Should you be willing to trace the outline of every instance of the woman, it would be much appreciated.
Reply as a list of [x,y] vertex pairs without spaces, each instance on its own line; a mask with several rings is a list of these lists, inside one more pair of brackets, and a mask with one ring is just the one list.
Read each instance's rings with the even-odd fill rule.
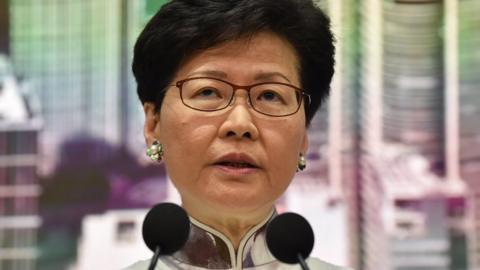
[[[189,240],[183,249],[171,256],[162,257],[156,269],[289,269],[295,266],[280,263],[269,253],[264,241],[265,225],[275,215],[274,204],[287,188],[297,171],[305,169],[305,158],[308,142],[306,129],[322,101],[328,94],[330,81],[333,73],[333,59],[334,49],[328,18],[308,0],[173,0],[162,7],[147,25],[139,37],[135,47],[133,70],[138,83],[138,93],[143,105],[146,118],[144,131],[151,159],[165,162],[168,173],[181,196],[182,205],[191,218],[192,227]],[[315,259],[309,259],[308,263],[312,269],[341,269]],[[146,269],[149,262],[141,262],[128,269]]]

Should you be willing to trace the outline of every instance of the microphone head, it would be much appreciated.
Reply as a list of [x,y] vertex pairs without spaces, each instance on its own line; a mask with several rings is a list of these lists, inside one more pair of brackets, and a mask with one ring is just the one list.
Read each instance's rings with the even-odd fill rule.
[[156,248],[160,246],[160,255],[172,254],[182,248],[188,238],[190,230],[190,222],[187,213],[178,205],[171,203],[161,203],[154,206],[147,214],[144,220],[142,231],[143,238],[148,248],[155,252]]
[[276,217],[268,224],[267,228],[266,237],[267,245],[270,251],[275,258],[284,263],[293,264],[299,263],[298,255],[300,254],[304,260],[309,257],[314,245],[314,234],[312,229],[307,220],[300,215],[293,213],[284,213]]

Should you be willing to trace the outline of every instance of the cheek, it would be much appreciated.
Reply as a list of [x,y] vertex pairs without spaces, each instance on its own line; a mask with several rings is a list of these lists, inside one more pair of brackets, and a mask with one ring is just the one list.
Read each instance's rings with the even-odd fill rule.
[[[278,125],[276,129],[273,127],[265,130],[265,144],[268,157],[269,155],[269,160],[272,166],[272,173],[277,175],[282,174],[286,174],[290,175],[295,172],[301,150],[305,132],[304,128],[297,125],[290,125],[286,124],[284,125]],[[283,127],[279,131],[278,127]]]
[[177,121],[179,122],[172,121],[172,123],[167,123],[168,127],[168,131],[164,132],[162,137],[165,145],[165,151],[166,157],[173,156],[178,160],[187,160],[190,158],[194,158],[196,153],[199,152],[200,148],[204,148],[208,146],[208,134],[212,132],[207,129],[209,128],[194,126],[191,121]]
[[216,131],[215,126],[210,123],[208,124],[200,122],[197,117],[190,116],[188,112],[180,112],[170,111],[165,116],[164,120],[161,127],[162,132],[160,133],[162,142],[165,147],[165,161],[170,175],[176,176],[182,179],[195,177],[195,175],[199,173],[197,169],[201,168],[205,160],[205,154],[215,138]]

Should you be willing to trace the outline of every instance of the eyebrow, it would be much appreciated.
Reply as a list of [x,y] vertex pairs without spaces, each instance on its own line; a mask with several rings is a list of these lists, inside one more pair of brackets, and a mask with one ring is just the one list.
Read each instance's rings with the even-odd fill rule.
[[226,79],[228,76],[225,72],[216,70],[200,70],[202,71],[197,71],[190,74],[188,77],[192,77],[193,75],[208,76],[216,77],[224,79]]
[[288,78],[288,77],[279,72],[262,72],[258,74],[257,74],[254,79],[257,80],[264,80],[271,79],[275,77],[280,77],[284,79],[290,83],[291,82]]
[[[210,76],[224,79],[228,78],[228,76],[226,72],[215,70],[204,70],[200,71],[194,72],[189,75],[189,77],[191,77],[195,75],[206,76]],[[254,80],[269,80],[275,77],[280,77],[284,79],[288,82],[291,83],[291,82],[288,78],[288,77],[279,72],[261,72],[257,74],[256,74],[254,78]]]

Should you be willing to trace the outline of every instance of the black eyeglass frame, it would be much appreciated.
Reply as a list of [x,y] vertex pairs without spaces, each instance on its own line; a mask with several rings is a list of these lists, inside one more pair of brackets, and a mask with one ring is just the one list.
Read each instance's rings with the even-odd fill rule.
[[[279,82],[263,82],[245,86],[241,85],[234,84],[224,80],[218,78],[208,77],[202,76],[204,77],[193,77],[180,80],[175,83],[175,86],[179,89],[182,102],[185,106],[194,110],[208,112],[219,111],[224,109],[231,105],[232,101],[234,100],[235,92],[240,89],[247,91],[248,101],[249,104],[253,110],[261,114],[273,117],[284,117],[292,115],[298,112],[300,108],[302,103],[306,99],[303,97],[306,97],[308,101],[306,106],[309,106],[311,102],[311,96],[302,89],[290,84]],[[201,109],[195,108],[186,104],[183,98],[183,93],[182,88],[184,83],[196,79],[209,79],[219,81],[229,85],[233,88],[233,92],[230,99],[226,105],[220,108],[207,110],[208,109]],[[299,93],[300,100],[298,100],[298,104],[297,109],[293,112],[288,114],[282,115],[274,115],[265,113],[260,111],[256,109],[251,100],[250,91],[252,88],[267,84],[274,84],[287,86],[293,89]]]

